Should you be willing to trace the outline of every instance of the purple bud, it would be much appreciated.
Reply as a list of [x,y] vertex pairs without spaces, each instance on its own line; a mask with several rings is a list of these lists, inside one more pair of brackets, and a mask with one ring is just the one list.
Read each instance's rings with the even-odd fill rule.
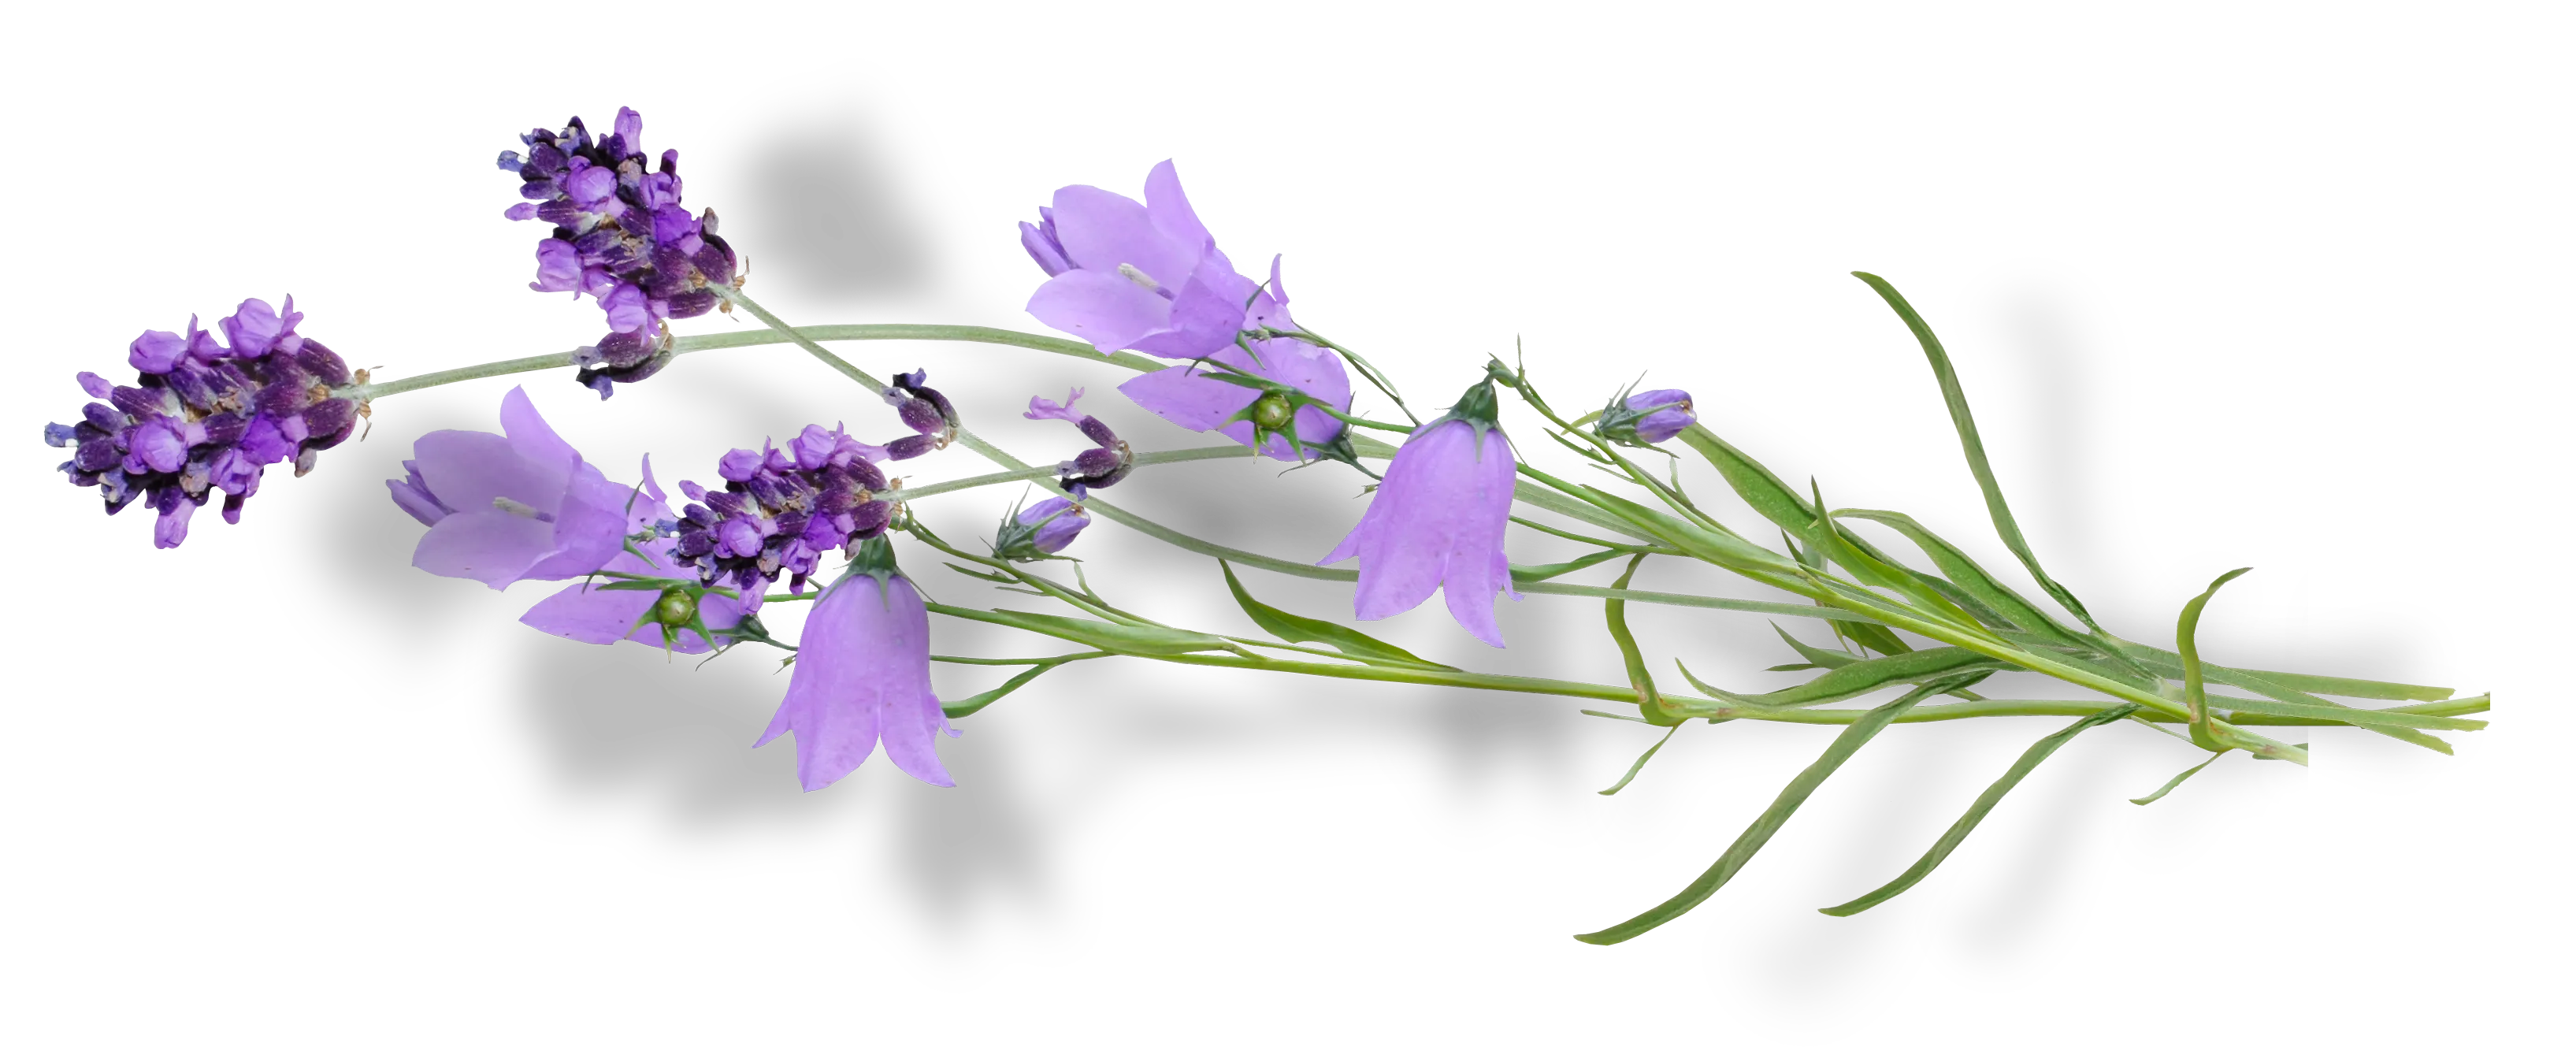
[[99,399],[106,399],[112,394],[113,384],[94,372],[78,372],[77,381],[85,393]]
[[254,358],[264,355],[274,346],[285,327],[284,321],[263,299],[249,298],[240,303],[234,315],[219,321],[232,355],[237,358]]
[[936,446],[936,438],[928,435],[917,435],[892,441],[886,447],[889,458],[893,460],[906,460],[920,456],[934,450]]

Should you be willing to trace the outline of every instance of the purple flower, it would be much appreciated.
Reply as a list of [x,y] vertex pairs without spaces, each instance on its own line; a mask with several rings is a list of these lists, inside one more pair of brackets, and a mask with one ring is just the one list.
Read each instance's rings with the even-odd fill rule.
[[[1128,380],[1117,389],[1141,407],[1189,431],[1217,431],[1238,444],[1252,444],[1252,420],[1230,420],[1262,398],[1262,391],[1218,381],[1193,366],[1169,366]],[[1350,373],[1338,352],[1293,338],[1271,338],[1256,344],[1262,354],[1258,365],[1237,346],[1227,346],[1207,357],[1298,389],[1344,413],[1350,413]],[[1276,254],[1269,261],[1274,284],[1255,305],[1255,320],[1282,330],[1296,330],[1288,319],[1288,300],[1277,285],[1286,262]],[[1342,434],[1342,421],[1312,407],[1295,407],[1297,444],[1329,444]],[[1286,438],[1273,430],[1262,445],[1262,453],[1286,463],[1299,459]]]
[[569,240],[548,239],[540,242],[537,251],[539,266],[537,279],[531,282],[530,289],[542,292],[572,291],[578,296],[582,287],[583,268],[579,253]]
[[1480,383],[1447,415],[1414,431],[1397,453],[1362,520],[1321,564],[1360,557],[1354,612],[1362,620],[1379,620],[1418,606],[1436,588],[1443,589],[1450,614],[1467,632],[1495,647],[1505,646],[1491,608],[1497,592],[1513,591],[1503,541],[1514,491],[1515,459],[1508,440],[1495,424],[1495,400],[1490,384]]
[[891,460],[905,460],[947,447],[960,431],[961,424],[952,403],[942,394],[926,385],[926,370],[917,370],[908,374],[898,373],[884,396],[888,403],[897,407],[900,419],[918,435],[895,440],[885,447]]
[[652,530],[671,517],[645,462],[643,490],[612,482],[549,428],[520,387],[503,398],[500,414],[503,434],[445,429],[427,434],[415,442],[415,458],[405,462],[406,479],[386,482],[395,504],[431,527],[415,549],[413,565],[436,575],[474,579],[498,590],[520,580],[562,580],[591,574],[620,554],[628,534]]
[[1616,397],[1602,412],[1595,426],[1595,433],[1606,439],[1635,446],[1659,443],[1670,438],[1695,422],[1696,414],[1690,395],[1683,390],[1665,389]]
[[1233,343],[1258,286],[1237,273],[1189,205],[1170,160],[1156,166],[1146,178],[1145,204],[1090,186],[1066,186],[1055,193],[1052,207],[1042,207],[1040,225],[1021,224],[1023,245],[1050,278],[1029,301],[1028,312],[1050,326],[1088,340],[1106,354],[1128,349],[1173,359],[1195,359]]
[[994,543],[997,556],[1016,561],[1031,561],[1049,558],[1065,549],[1090,522],[1090,517],[1078,502],[1055,496],[1030,506],[1003,521]]
[[[609,591],[581,580],[544,599],[517,620],[537,630],[590,645],[612,645],[622,639],[656,648],[663,644],[659,629],[636,629],[636,621],[666,594],[625,588]],[[644,493],[626,513],[626,528],[633,534],[652,534],[652,541],[635,545],[653,560],[642,560],[632,552],[622,552],[601,569],[682,581],[698,578],[698,570],[677,556],[681,530],[670,508],[670,498],[652,476],[652,453],[644,457]],[[712,633],[731,628],[742,620],[742,609],[727,601],[697,601],[698,615]],[[669,648],[687,655],[702,655],[708,648],[695,629],[676,629]],[[724,637],[716,637],[716,645],[724,645]]]
[[723,456],[717,468],[725,489],[710,490],[685,480],[680,489],[696,503],[686,507],[676,528],[675,561],[691,566],[702,585],[732,587],[740,614],[758,614],[768,586],[783,571],[791,575],[790,590],[797,593],[820,565],[822,555],[881,534],[893,517],[893,503],[873,497],[890,488],[886,476],[873,463],[889,459],[887,448],[862,443],[843,432],[810,425],[784,449],[768,444],[761,450],[737,449]]
[[607,398],[615,383],[639,381],[657,372],[672,359],[666,320],[705,314],[718,306],[717,289],[737,283],[735,253],[718,234],[713,210],[694,216],[681,207],[676,150],[664,150],[656,170],[640,145],[641,117],[622,107],[610,134],[595,140],[576,116],[560,134],[540,127],[523,136],[529,155],[504,150],[497,163],[522,177],[521,195],[529,200],[504,211],[511,220],[543,219],[556,227],[537,249],[538,273],[531,289],[593,295],[605,314],[610,333],[580,354],[578,379]]
[[1097,418],[1073,409],[1073,405],[1086,390],[1081,388],[1071,388],[1065,401],[1060,403],[1040,397],[1033,396],[1023,417],[1032,420],[1060,420],[1075,424],[1078,430],[1103,448],[1114,448],[1120,441],[1113,431]]
[[167,549],[183,543],[192,514],[218,490],[225,494],[222,512],[227,523],[237,523],[245,501],[257,491],[265,467],[292,459],[298,477],[310,471],[320,451],[344,442],[356,424],[358,404],[332,393],[350,387],[353,373],[336,353],[294,331],[301,318],[289,296],[283,315],[258,298],[243,301],[233,316],[219,321],[229,345],[191,319],[187,332],[147,331],[130,343],[129,361],[139,373],[134,386],[117,387],[96,373],[82,372],[77,378],[84,393],[108,403],[88,403],[76,425],[48,424],[44,437],[50,446],[75,448],[75,457],[60,466],[74,485],[99,487],[110,515],[140,501],[156,509],[155,545]]
[[[890,551],[861,557],[884,561],[883,570],[855,569],[824,592],[807,618],[786,696],[756,748],[792,731],[797,739],[799,780],[807,791],[823,788],[850,774],[872,754],[881,740],[895,765],[919,780],[942,787],[955,785],[938,759],[935,743],[947,720],[929,679],[929,620],[922,600],[908,580],[892,570]],[[882,550],[882,538],[867,543]]]

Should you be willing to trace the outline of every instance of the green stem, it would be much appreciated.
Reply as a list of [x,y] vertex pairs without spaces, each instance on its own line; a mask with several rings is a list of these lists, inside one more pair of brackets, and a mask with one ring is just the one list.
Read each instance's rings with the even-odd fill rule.
[[[1027,468],[960,479],[912,488],[896,489],[876,495],[876,500],[895,502],[916,500],[934,495],[1016,481],[1041,481],[1055,478],[1058,466],[1034,466]],[[1141,453],[1134,456],[1131,462],[1137,467],[1191,461],[1254,457],[1253,449],[1243,446],[1224,446]]]

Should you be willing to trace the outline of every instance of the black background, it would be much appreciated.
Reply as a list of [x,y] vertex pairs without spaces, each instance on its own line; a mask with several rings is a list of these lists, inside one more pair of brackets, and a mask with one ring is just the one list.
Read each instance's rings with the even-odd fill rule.
[[[1107,660],[1071,665],[969,718],[939,752],[961,788],[926,787],[878,756],[823,793],[800,792],[790,740],[750,749],[789,681],[759,649],[694,668],[643,645],[582,646],[514,624],[555,582],[488,589],[411,570],[419,527],[383,494],[416,437],[435,428],[497,428],[498,381],[384,399],[367,443],[336,446],[303,481],[272,468],[242,530],[202,521],[178,555],[151,552],[147,518],[95,518],[95,503],[44,476],[20,507],[49,614],[76,626],[20,660],[63,717],[17,743],[47,770],[38,814],[61,885],[119,893],[133,923],[404,944],[769,934],[866,955],[967,940],[994,962],[1060,949],[1265,962],[1381,954],[1559,963],[1998,945],[2035,954],[2116,954],[2209,941],[2189,913],[2208,913],[2275,949],[2392,949],[2475,913],[2506,866],[2495,738],[2449,732],[2457,759],[2353,730],[2279,730],[2317,745],[2313,769],[2229,758],[2143,811],[2128,804],[2198,758],[2133,726],[2092,731],[2040,768],[1922,888],[1849,922],[1814,914],[1900,873],[2052,719],[1975,719],[1883,731],[1709,908],[1608,958],[1565,940],[1670,893],[1833,735],[1828,726],[1690,724],[1619,797],[1599,797],[1657,730],[1576,714],[1583,701]],[[1527,327],[1533,378],[1571,416],[1647,365],[1694,394],[1707,426],[1837,505],[1907,511],[2031,593],[1981,517],[1920,356],[1847,267],[1887,270],[1957,351],[2001,479],[2045,566],[2129,640],[2169,645],[2175,613],[2227,567],[2260,566],[2212,602],[2199,641],[2214,663],[2454,686],[2498,684],[2495,493],[2529,484],[2487,422],[2518,361],[2452,259],[2302,208],[2122,188],[1948,201],[1887,182],[1815,187],[1684,152],[1410,137],[1299,148],[998,112],[952,122],[772,97],[703,109],[642,97],[651,147],[683,143],[687,204],[719,208],[757,300],[794,322],[949,322],[1043,331],[1019,306],[1038,277],[1009,234],[1061,182],[1134,190],[1151,157],[1179,152],[1190,192],[1243,272],[1283,249],[1300,320],[1380,360],[1420,405],[1452,399],[1484,355]],[[575,105],[603,124],[616,99],[535,94],[472,105],[179,97],[148,132],[175,147],[92,157],[80,205],[26,213],[77,309],[54,309],[23,386],[54,419],[76,415],[75,363],[124,375],[125,340],[252,295],[298,290],[311,333],[384,378],[595,339],[596,307],[527,293],[533,234],[494,217],[514,187],[486,164],[519,124],[556,124]],[[720,452],[845,419],[868,442],[899,434],[890,409],[788,347],[693,355],[604,405],[558,373],[527,377],[551,424],[617,481],[649,450],[663,484],[712,479]],[[1072,427],[1018,419],[1028,397],[1090,386],[1085,405],[1143,450],[1212,444],[1125,404],[1120,371],[1074,358],[940,343],[852,343],[847,353],[878,377],[923,365],[976,431],[1035,463],[1080,449]],[[1361,517],[1348,469],[1211,462],[1144,469],[1104,498],[1188,534],[1311,563]],[[1621,683],[1597,600],[1537,595],[1499,610],[1510,651],[1473,643],[1434,599],[1369,631],[1463,669]],[[1251,633],[1207,559],[1098,523],[1073,547],[1109,601],[1178,625]],[[1755,616],[1637,604],[1630,615],[1667,690],[1676,654],[1717,687],[1774,690],[1789,652]],[[935,648],[993,659],[1067,650],[1058,642],[939,616]],[[1350,587],[1244,569],[1256,596],[1304,615],[1348,619]],[[1039,609],[948,571],[907,538],[903,562],[939,601]],[[1714,567],[1656,559],[1640,588],[1778,598]],[[945,537],[988,534],[1002,489],[917,504]],[[1697,461],[1684,474],[1701,505],[1756,540],[1773,534]],[[1516,404],[1506,416],[1531,463],[1592,483]],[[993,469],[955,448],[908,464],[915,486]],[[972,696],[1013,670],[938,664],[940,697]],[[1515,528],[1512,561],[1567,561],[1583,547]],[[2022,672],[1986,695],[2080,696]],[[55,462],[30,441],[23,476]],[[1560,580],[1608,585],[1610,564]]]

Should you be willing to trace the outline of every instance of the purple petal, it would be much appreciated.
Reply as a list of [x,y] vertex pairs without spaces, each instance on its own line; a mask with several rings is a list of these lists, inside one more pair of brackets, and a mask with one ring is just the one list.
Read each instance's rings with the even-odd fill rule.
[[1056,245],[1047,238],[1039,227],[1027,222],[1020,222],[1021,242],[1026,251],[1048,276],[1052,277],[1074,268],[1070,261],[1064,257]]
[[1089,341],[1105,353],[1113,353],[1165,327],[1173,304],[1112,270],[1077,269],[1054,276],[1033,293],[1026,310],[1046,325]]
[[1058,190],[1053,199],[1054,228],[1069,260],[1081,269],[1115,277],[1121,264],[1131,265],[1164,286],[1175,287],[1184,282],[1197,264],[1204,248],[1204,229],[1195,239],[1175,239],[1158,230],[1146,206],[1123,196],[1093,187],[1076,185]]
[[504,396],[499,415],[501,426],[513,449],[524,456],[568,472],[576,468],[580,460],[580,454],[551,429],[534,407],[523,386],[516,386]]
[[1085,415],[1081,412],[1073,410],[1073,405],[1086,390],[1079,388],[1071,388],[1066,399],[1060,403],[1035,396],[1031,396],[1030,405],[1022,417],[1033,420],[1061,420],[1078,424]]
[[473,579],[499,591],[521,578],[530,567],[554,553],[554,525],[498,510],[455,512],[432,525],[415,550],[412,565],[435,575]]
[[490,511],[498,498],[507,498],[541,512],[553,512],[567,488],[567,472],[521,454],[509,439],[499,434],[458,430],[439,430],[423,435],[415,444],[415,457],[424,483],[440,501],[460,512]]
[[128,363],[140,372],[165,375],[187,351],[188,340],[177,332],[163,331],[146,331],[130,344]]
[[1173,162],[1168,159],[1153,167],[1144,184],[1144,196],[1149,219],[1154,229],[1168,240],[1193,249],[1200,249],[1213,244],[1213,238],[1195,214],[1182,189]]
[[179,547],[186,537],[190,518],[197,507],[196,503],[185,498],[179,498],[164,507],[154,526],[155,547],[166,549]]

